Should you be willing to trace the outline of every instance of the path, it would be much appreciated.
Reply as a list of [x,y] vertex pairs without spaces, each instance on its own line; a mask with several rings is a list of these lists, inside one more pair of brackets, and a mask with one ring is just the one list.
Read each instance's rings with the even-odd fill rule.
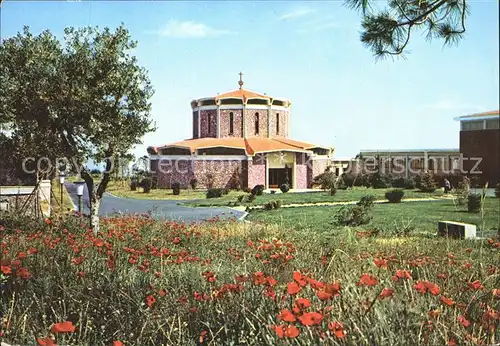
[[[112,195],[108,193],[104,193],[99,212],[100,216],[111,216],[117,214],[126,214],[151,213],[152,217],[160,219],[166,219],[187,222],[196,222],[218,217],[222,219],[234,218],[239,219],[245,216],[247,212],[221,207],[216,208],[206,207],[208,208],[188,207],[180,204],[187,201],[161,200],[144,200],[123,198]],[[69,182],[65,184],[68,192],[74,204],[78,206],[78,198],[76,195],[76,185]],[[82,201],[84,213],[89,213],[89,204],[87,190],[85,185]]]

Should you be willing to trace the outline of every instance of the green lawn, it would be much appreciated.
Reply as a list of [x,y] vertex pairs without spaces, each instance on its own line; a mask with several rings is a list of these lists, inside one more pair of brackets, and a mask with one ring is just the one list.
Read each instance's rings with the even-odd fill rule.
[[[373,212],[373,219],[369,224],[359,228],[367,230],[378,228],[393,231],[405,223],[411,222],[417,232],[428,232],[435,233],[437,229],[437,222],[441,220],[448,220],[475,224],[481,227],[482,222],[480,213],[468,213],[465,206],[455,205],[452,200],[411,202],[395,204],[375,204]],[[260,222],[276,224],[297,229],[305,229],[313,231],[329,231],[340,228],[332,225],[333,216],[340,206],[315,206],[311,207],[303,207],[283,208],[271,211],[254,210],[247,216],[247,220],[254,222]],[[497,229],[500,224],[499,198],[486,198],[485,203],[485,221],[486,229]]]
[[[148,193],[144,193],[142,188],[139,188],[135,191],[131,191],[127,182],[120,182],[110,181],[106,190],[108,192],[116,196],[126,198],[141,199],[164,200],[197,200],[206,198],[206,190],[181,189],[180,195],[174,195],[172,189],[153,189]],[[231,190],[228,195],[224,196],[228,200],[235,200],[240,193]]]
[[[350,190],[338,190],[335,196],[331,196],[328,192],[320,191],[315,192],[289,193],[264,194],[258,197],[251,203],[243,203],[243,205],[254,206],[263,205],[270,201],[280,200],[284,204],[300,204],[309,203],[336,202],[357,201],[363,196],[367,194],[375,195],[379,199],[385,199],[385,194],[389,189],[375,189],[369,188],[357,187]],[[220,198],[208,199],[190,202],[185,204],[192,206],[224,206],[231,202],[235,202],[238,195],[247,195],[243,192],[235,192]],[[440,190],[433,193],[423,193],[416,190],[405,190],[405,194],[404,198],[421,198],[438,197],[444,195]]]

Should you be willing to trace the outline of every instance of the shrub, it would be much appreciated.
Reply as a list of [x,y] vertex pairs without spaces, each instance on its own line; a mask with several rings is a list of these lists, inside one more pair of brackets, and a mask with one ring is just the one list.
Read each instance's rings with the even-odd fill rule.
[[356,177],[354,174],[350,173],[343,173],[341,176],[342,179],[344,184],[349,187],[355,186],[354,185],[356,179]]
[[244,199],[245,195],[239,195],[237,198],[237,202],[240,203],[242,203],[243,199]]
[[214,174],[210,173],[206,173],[205,177],[204,178],[204,183],[206,188],[209,189],[213,188],[215,180],[215,178]]
[[219,188],[212,188],[207,190],[206,197],[208,199],[213,198],[217,198],[222,197],[223,194],[225,194],[225,189]]
[[500,198],[500,183],[498,183],[495,188],[495,194],[496,198]]
[[276,192],[276,190],[270,190],[271,195],[272,194],[275,194]]
[[330,195],[333,196],[336,194],[337,190],[337,189],[336,187],[332,187],[330,190]]
[[198,180],[196,178],[192,178],[190,181],[190,185],[193,190],[195,190],[196,189],[198,184]]
[[335,173],[329,170],[324,171],[326,172],[320,174],[313,179],[313,184],[318,185],[319,185],[321,189],[325,190],[329,190],[333,187],[335,186],[336,178]]
[[137,181],[135,179],[131,179],[130,186],[131,191],[136,191],[137,189]]
[[151,189],[157,189],[158,187],[158,177],[155,175],[151,177],[152,181]]
[[394,189],[385,193],[385,198],[391,203],[400,203],[404,195],[404,191],[401,189]]
[[470,193],[468,196],[468,205],[467,203],[468,208],[468,212],[479,212],[481,208],[482,202],[482,198],[481,194],[475,193]]
[[435,182],[434,178],[431,173],[426,173],[421,176],[417,176],[420,178],[416,179],[416,186],[420,191],[425,192],[434,192],[437,188],[436,182]]
[[358,201],[356,205],[352,206],[353,205],[348,206],[346,205],[341,207],[335,215],[334,218],[334,224],[338,225],[351,226],[357,226],[369,223],[373,217],[371,214],[375,197],[371,195],[367,195],[362,197],[360,201]]
[[173,191],[174,196],[175,195],[180,195],[180,183],[176,182],[175,182],[171,184],[171,187]]
[[241,175],[239,169],[238,169],[234,171],[231,177],[228,185],[230,189],[236,190],[240,190],[241,188],[241,179],[242,181]]
[[456,189],[454,190],[454,194],[456,197],[459,205],[464,205],[468,199],[468,197],[470,189],[470,181],[465,175],[462,179],[462,181],[458,183]]
[[406,181],[404,177],[397,177],[393,179],[391,183],[392,187],[399,188],[406,188]]
[[249,203],[253,202],[256,198],[256,195],[251,193],[250,192],[247,196],[247,202]]
[[[348,186],[342,178],[336,180],[336,183],[333,188],[342,190],[346,190],[348,187]],[[332,186],[330,189],[331,192],[332,188]]]
[[280,187],[280,191],[281,189],[282,193],[286,193],[290,190],[290,186],[287,184],[282,184]]
[[146,177],[142,179],[140,185],[143,189],[144,194],[145,193],[149,193],[151,189],[152,185],[152,178],[150,177]]
[[265,188],[264,185],[255,185],[251,192],[253,195],[260,196],[263,194]]
[[415,189],[416,185],[415,180],[413,178],[409,178],[405,180],[405,184],[404,188],[407,189]]
[[243,188],[242,191],[246,193],[251,193],[252,190],[250,188],[246,187],[247,188]]
[[369,177],[369,181],[370,187],[378,189],[379,188],[386,188],[391,187],[391,178],[387,175],[379,173],[381,172],[377,172],[375,173],[370,175]]
[[271,201],[263,205],[264,210],[268,210],[279,209],[281,206],[281,201],[277,200],[278,201]]
[[370,187],[370,185],[369,176],[364,174],[358,174],[355,179],[353,183],[353,185],[359,187],[361,186]]

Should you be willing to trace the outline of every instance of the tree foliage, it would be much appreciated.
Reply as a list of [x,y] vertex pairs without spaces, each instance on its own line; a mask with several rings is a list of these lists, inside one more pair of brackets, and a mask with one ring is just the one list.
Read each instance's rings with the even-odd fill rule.
[[425,31],[427,40],[442,39],[445,45],[456,44],[462,37],[466,30],[465,22],[469,12],[467,0],[388,0],[386,8],[380,9],[375,9],[373,0],[346,0],[346,4],[351,8],[362,12],[363,17],[361,39],[362,43],[370,49],[377,58],[397,55],[403,57],[412,35],[416,31]]
[[[131,37],[127,29],[122,25],[113,32],[108,28],[65,28],[62,44],[50,31],[45,31],[36,36],[31,33],[28,27],[13,37],[5,39],[0,46],[0,123],[11,123],[12,129],[11,139],[19,151],[19,156],[47,157],[53,163],[56,158],[65,158],[78,165],[89,189],[91,203],[98,202],[105,190],[113,167],[113,158],[125,156],[135,145],[140,144],[143,136],[154,129],[150,116],[151,105],[150,100],[153,90],[145,69],[139,66],[136,57],[129,53],[138,45]],[[107,171],[99,184],[94,185],[94,181],[83,165],[89,159],[95,162],[106,162]]]

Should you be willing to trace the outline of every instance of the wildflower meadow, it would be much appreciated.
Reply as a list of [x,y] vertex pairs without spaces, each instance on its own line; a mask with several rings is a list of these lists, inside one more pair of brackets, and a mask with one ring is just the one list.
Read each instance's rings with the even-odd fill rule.
[[0,338],[8,344],[23,345],[324,345],[491,345],[500,341],[498,333],[500,292],[498,239],[468,241],[429,237],[405,238],[361,237],[348,229],[337,233],[291,231],[280,227],[214,220],[207,223],[189,225],[168,221],[156,221],[145,215],[103,219],[102,231],[96,238],[82,218],[48,219],[43,222],[6,219],[0,227],[1,243],[1,269]]

